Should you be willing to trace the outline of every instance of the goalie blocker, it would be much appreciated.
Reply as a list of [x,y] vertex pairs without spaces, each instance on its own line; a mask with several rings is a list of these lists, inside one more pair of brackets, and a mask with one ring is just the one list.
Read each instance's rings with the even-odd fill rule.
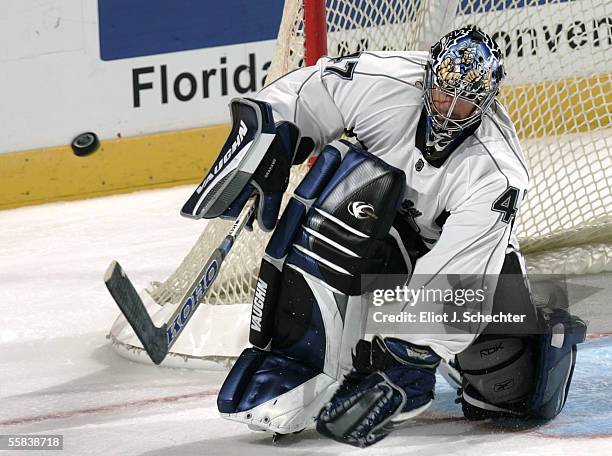
[[250,340],[254,347],[244,350],[226,378],[218,397],[218,407],[223,417],[247,424],[254,428],[269,430],[282,434],[300,431],[312,423],[323,406],[337,389],[338,382],[351,368],[351,350],[363,336],[367,309],[360,296],[362,292],[361,274],[407,274],[408,269],[394,239],[388,234],[404,191],[405,177],[403,173],[355,146],[336,141],[325,148],[290,200],[267,246],[256,288],[252,311]]
[[285,121],[275,123],[270,105],[265,102],[247,99],[232,99],[230,106],[232,121],[232,129],[217,158],[206,175],[181,210],[181,215],[191,218],[217,218],[235,219],[251,196],[258,195],[258,203],[256,215],[260,228],[265,231],[271,231],[276,225],[282,197],[288,186],[290,165],[302,163],[312,150],[313,141],[306,137],[300,138],[299,129],[292,123]]

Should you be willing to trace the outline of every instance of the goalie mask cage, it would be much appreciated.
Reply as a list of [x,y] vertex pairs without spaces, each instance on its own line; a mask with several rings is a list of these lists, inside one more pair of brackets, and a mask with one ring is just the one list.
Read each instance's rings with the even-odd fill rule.
[[[298,67],[313,64],[322,55],[339,56],[366,50],[426,50],[446,32],[467,24],[475,24],[494,37],[506,55],[505,63],[508,75],[499,97],[512,117],[531,172],[530,188],[520,208],[517,221],[521,248],[526,255],[529,272],[554,273],[582,273],[612,270],[612,175],[610,107],[612,103],[612,2],[597,0],[465,0],[459,1],[419,0],[286,0],[274,57],[266,78],[271,81]],[[254,232],[243,232],[205,301],[206,305],[250,303],[261,257],[269,235],[255,227]],[[164,283],[154,283],[148,291],[156,304],[176,303],[198,270],[228,231],[232,223],[213,219],[177,270]],[[304,172],[304,168],[293,168],[288,196]]]

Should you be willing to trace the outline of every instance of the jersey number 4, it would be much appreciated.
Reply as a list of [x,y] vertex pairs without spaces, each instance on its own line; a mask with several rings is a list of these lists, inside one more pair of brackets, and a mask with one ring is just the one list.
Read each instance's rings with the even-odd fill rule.
[[513,187],[509,187],[493,202],[491,210],[502,213],[501,221],[505,223],[510,223],[514,217],[517,211],[517,206],[519,195],[519,190]]
[[357,53],[346,56],[332,59],[325,65],[324,74],[332,73],[344,79],[352,80],[353,74],[359,58],[359,54]]

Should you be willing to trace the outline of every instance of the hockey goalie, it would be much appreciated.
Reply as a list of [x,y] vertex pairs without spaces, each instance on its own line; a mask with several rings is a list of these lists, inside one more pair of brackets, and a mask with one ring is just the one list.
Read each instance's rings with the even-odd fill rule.
[[[509,115],[496,98],[505,75],[502,53],[492,38],[472,25],[448,33],[427,52],[366,52],[338,58],[321,57],[316,66],[295,70],[264,88],[255,99],[235,99],[231,105],[233,129],[213,168],[182,210],[185,215],[196,218],[235,218],[249,199],[256,198],[256,221],[262,229],[273,232],[263,258],[253,303],[250,330],[251,347],[244,350],[227,376],[217,399],[222,417],[279,434],[294,433],[314,425],[321,434],[341,442],[362,447],[372,445],[425,410],[433,402],[437,368],[444,368],[458,383],[463,411],[467,419],[500,418],[548,420],[560,413],[566,401],[576,357],[576,345],[585,339],[585,324],[559,306],[535,306],[515,234],[516,213],[528,187],[528,169]],[[366,337],[367,293],[382,287],[405,286],[427,290],[449,276],[486,278],[490,296],[480,310],[489,316],[503,311],[527,316],[527,322],[519,332],[499,322],[470,326],[469,331],[421,331],[414,326],[409,330]],[[291,166],[301,163],[312,154],[318,157],[279,217],[281,197],[286,190]],[[450,303],[441,304],[421,303],[432,314],[447,312]],[[337,140],[345,133],[353,142]]]

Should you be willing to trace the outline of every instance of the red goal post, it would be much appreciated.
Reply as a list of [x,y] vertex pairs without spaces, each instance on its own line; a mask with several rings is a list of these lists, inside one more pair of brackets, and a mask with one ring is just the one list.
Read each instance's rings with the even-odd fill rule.
[[325,0],[304,0],[304,33],[307,38],[305,45],[304,57],[306,66],[310,66],[315,64],[319,58],[327,53],[327,34],[326,11],[326,4]]

